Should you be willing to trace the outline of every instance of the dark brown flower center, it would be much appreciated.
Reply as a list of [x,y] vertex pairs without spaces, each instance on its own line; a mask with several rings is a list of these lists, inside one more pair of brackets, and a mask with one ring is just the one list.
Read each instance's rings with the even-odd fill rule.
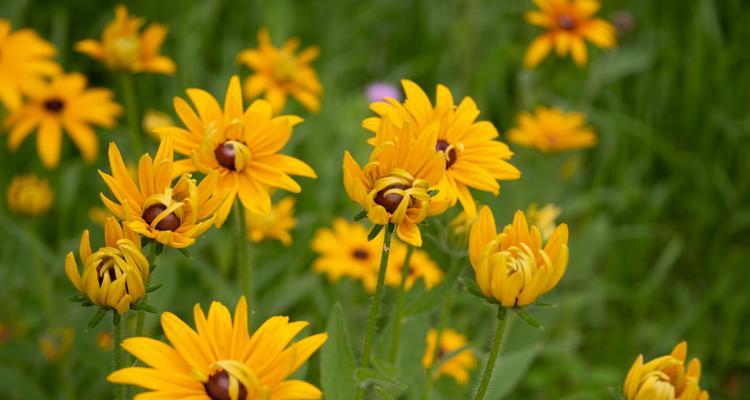
[[558,16],[558,24],[561,29],[566,30],[571,30],[575,28],[575,20],[569,16],[567,15],[562,15]]
[[[101,269],[103,264],[109,264],[114,262],[112,260],[107,258],[102,260],[98,268],[97,269],[99,273],[97,274],[98,280],[99,285],[101,286],[103,282],[103,276],[101,273]],[[110,282],[114,282],[116,279],[116,272],[114,268],[110,267],[111,268],[108,268],[106,272],[110,278]]]
[[[181,222],[179,217],[173,212],[172,212],[157,223],[156,228],[157,230],[166,231],[174,231],[178,229]],[[142,217],[146,223],[151,224],[156,217],[167,208],[167,207],[162,204],[154,204],[143,211]]]
[[384,207],[388,213],[394,213],[403,199],[403,195],[396,193],[386,193],[391,189],[397,188],[399,189],[406,190],[408,187],[404,185],[392,185],[385,188],[376,194],[374,201],[378,204]]
[[45,109],[50,112],[57,113],[61,112],[63,110],[64,106],[64,102],[61,100],[57,98],[47,99],[43,104]]
[[360,249],[355,249],[352,253],[352,257],[353,257],[360,260],[366,260],[369,258],[369,254],[366,250],[359,248]]
[[[230,377],[226,371],[220,371],[210,376],[208,382],[204,384],[204,387],[207,395],[213,400],[232,400],[229,393],[230,381]],[[238,399],[243,400],[247,397],[247,390],[242,383],[238,383],[239,387]]]
[[235,149],[233,145],[229,143],[223,143],[215,149],[215,156],[218,163],[222,166],[230,170],[234,171],[236,167],[235,166]]
[[442,152],[446,153],[446,161],[445,168],[447,169],[453,165],[456,161],[457,157],[457,153],[455,148],[451,147],[447,141],[441,139],[437,141],[435,149]]

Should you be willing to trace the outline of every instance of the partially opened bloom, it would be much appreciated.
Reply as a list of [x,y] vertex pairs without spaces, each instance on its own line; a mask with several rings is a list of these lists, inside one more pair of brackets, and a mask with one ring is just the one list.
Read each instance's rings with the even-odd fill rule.
[[37,216],[45,213],[49,210],[53,203],[54,195],[47,180],[38,178],[36,175],[22,175],[13,177],[6,193],[8,207],[13,213],[26,216]]
[[533,68],[546,57],[549,52],[554,49],[558,57],[563,57],[570,53],[578,67],[586,65],[587,59],[586,39],[601,48],[611,48],[616,45],[615,28],[603,19],[595,18],[594,15],[600,7],[599,0],[533,0],[540,10],[527,12],[525,16],[528,23],[544,28],[546,32],[537,37],[528,48],[524,60],[524,65],[528,68]]
[[45,78],[60,72],[60,68],[53,58],[56,52],[54,46],[40,37],[32,29],[20,29],[11,33],[11,23],[7,20],[0,18],[0,101],[8,110],[14,110],[22,104],[22,96],[42,91],[45,86]]
[[155,23],[140,31],[145,22],[143,18],[129,16],[127,8],[122,5],[118,5],[115,10],[115,19],[103,30],[100,41],[89,39],[80,41],[75,44],[75,49],[106,65],[111,70],[132,73],[147,72],[173,75],[176,68],[174,62],[169,58],[160,54],[160,50],[167,33],[167,28],[160,24]]
[[92,126],[113,127],[122,110],[118,104],[112,101],[112,91],[101,88],[87,88],[87,78],[79,73],[57,75],[48,83],[41,86],[29,94],[25,103],[5,120],[5,128],[9,130],[8,146],[14,152],[32,131],[37,130],[36,147],[42,162],[46,168],[55,168],[59,163],[62,145],[63,131],[68,134],[87,162],[95,160],[98,154],[98,138]]
[[369,106],[380,117],[372,117],[363,121],[363,126],[373,132],[377,132],[384,116],[388,116],[397,129],[403,129],[405,124],[412,124],[417,126],[413,133],[421,132],[433,124],[437,124],[437,139],[432,146],[432,150],[445,158],[445,173],[437,188],[441,198],[446,198],[452,207],[458,200],[471,218],[476,214],[476,207],[470,188],[490,192],[497,196],[500,189],[499,181],[520,179],[520,170],[508,162],[513,154],[506,144],[496,140],[499,135],[493,124],[487,121],[475,121],[480,112],[472,98],[466,96],[457,106],[449,89],[441,84],[437,86],[436,101],[434,107],[425,92],[414,82],[404,79],[402,83],[406,97],[403,103],[391,98],[386,98],[384,102],[374,102]]
[[659,357],[644,364],[643,354],[638,356],[627,375],[624,385],[624,393],[627,400],[709,400],[708,392],[700,388],[701,362],[694,358],[686,366],[687,343],[683,341],[675,346],[671,354]]
[[536,149],[546,153],[593,147],[597,141],[596,133],[589,127],[585,125],[585,116],[581,113],[576,112],[566,113],[557,108],[537,107],[534,113],[523,112],[518,117],[518,126],[509,131],[508,136],[510,141],[522,146]]
[[218,174],[218,188],[228,191],[227,200],[217,212],[216,225],[221,226],[226,219],[237,196],[245,208],[256,214],[267,214],[271,212],[271,200],[268,188],[280,188],[297,194],[302,188],[288,175],[295,175],[315,178],[316,174],[310,166],[296,158],[278,153],[291,138],[293,127],[303,120],[296,116],[274,116],[270,104],[264,100],[257,100],[244,110],[239,77],[233,76],[229,83],[223,109],[211,94],[201,89],[188,89],[187,93],[195,107],[196,112],[181,98],[174,98],[174,107],[185,128],[168,128],[174,135],[175,151],[190,157],[175,162],[175,174],[197,170],[207,174],[213,171]]
[[292,238],[289,231],[296,226],[297,222],[293,215],[295,201],[293,197],[287,196],[274,205],[270,213],[266,215],[249,212],[245,214],[246,223],[248,238],[254,242],[260,242],[267,239],[274,239],[278,240],[285,246],[289,246],[292,242]]
[[318,47],[314,46],[306,48],[298,54],[295,53],[300,43],[297,38],[290,39],[280,48],[273,47],[268,30],[264,28],[258,32],[258,48],[242,50],[237,57],[237,61],[253,70],[245,85],[245,95],[249,98],[253,98],[265,93],[265,98],[272,106],[275,113],[283,111],[288,96],[292,96],[307,109],[317,113],[320,109],[320,99],[323,89],[315,71],[309,64],[317,58],[320,52]]
[[173,185],[173,152],[171,135],[165,133],[154,159],[148,153],[141,156],[138,167],[138,185],[133,179],[126,168],[119,150],[114,143],[110,143],[109,156],[111,175],[100,171],[100,175],[111,191],[114,197],[114,201],[102,194],[100,196],[104,204],[117,218],[121,220],[137,233],[171,247],[182,248],[192,245],[197,237],[204,233],[213,223],[216,211],[225,198],[225,193],[217,188],[218,173],[208,174],[198,185],[189,173],[183,173]]
[[522,307],[530,304],[556,286],[564,274],[568,263],[568,228],[566,224],[559,225],[544,246],[540,230],[534,226],[529,227],[525,216],[522,211],[517,211],[512,224],[506,226],[501,233],[496,232],[494,216],[488,206],[483,206],[470,234],[469,252],[470,260],[474,270],[477,284],[484,295],[489,299],[500,304],[504,307]]
[[[451,329],[444,329],[440,336],[440,342],[437,352],[437,362],[443,362],[435,373],[436,377],[442,375],[450,376],[462,385],[468,383],[470,376],[470,370],[476,367],[477,361],[475,356],[471,349],[466,348],[469,343],[465,335]],[[430,329],[426,338],[427,346],[422,361],[422,367],[426,369],[430,367],[433,363],[437,338],[437,331],[434,329]],[[442,359],[445,357],[451,357],[444,361]]]
[[116,310],[120,315],[126,314],[130,306],[138,302],[145,294],[144,281],[148,281],[149,271],[149,264],[146,258],[142,253],[140,239],[138,235],[126,225],[122,226],[111,216],[105,224],[105,245],[93,253],[90,245],[89,230],[84,231],[81,238],[79,250],[79,259],[83,267],[81,273],[72,251],[67,254],[65,262],[65,271],[68,278],[79,291],[95,304]]
[[539,208],[535,201],[528,206],[526,213],[529,224],[537,227],[540,231],[542,235],[542,239],[545,240],[549,239],[554,232],[556,227],[556,220],[562,210],[556,205],[551,203],[547,204],[543,207]]
[[207,316],[197,303],[194,308],[195,330],[171,313],[166,312],[161,315],[161,324],[165,335],[171,345],[146,337],[127,338],[121,345],[146,365],[146,367],[129,367],[114,372],[108,376],[109,382],[139,386],[151,391],[135,397],[162,399],[248,400],[257,399],[284,400],[321,399],[321,391],[309,383],[300,380],[288,379],[327,339],[327,334],[320,333],[289,344],[308,324],[307,322],[290,322],[288,317],[275,316],[265,321],[255,333],[249,334],[246,300],[243,296],[237,304],[233,318],[226,306],[213,301]]

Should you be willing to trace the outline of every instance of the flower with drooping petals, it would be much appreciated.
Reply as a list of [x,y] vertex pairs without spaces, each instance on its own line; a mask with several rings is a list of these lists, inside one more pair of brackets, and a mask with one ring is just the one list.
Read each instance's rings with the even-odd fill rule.
[[623,390],[627,400],[709,400],[708,392],[700,388],[701,362],[694,357],[686,367],[687,343],[683,341],[675,346],[671,354],[659,357],[644,364],[643,355],[639,355],[632,366],[626,377]]

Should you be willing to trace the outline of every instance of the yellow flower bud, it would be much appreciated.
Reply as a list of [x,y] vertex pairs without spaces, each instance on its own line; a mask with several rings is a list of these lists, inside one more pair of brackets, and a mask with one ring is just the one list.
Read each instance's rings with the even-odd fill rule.
[[686,368],[687,343],[683,341],[675,346],[671,354],[657,358],[644,364],[643,354],[638,356],[627,375],[624,385],[624,393],[627,400],[640,400],[644,399],[661,400],[709,400],[708,392],[700,388],[699,384],[701,372],[701,365],[699,359],[692,359]]

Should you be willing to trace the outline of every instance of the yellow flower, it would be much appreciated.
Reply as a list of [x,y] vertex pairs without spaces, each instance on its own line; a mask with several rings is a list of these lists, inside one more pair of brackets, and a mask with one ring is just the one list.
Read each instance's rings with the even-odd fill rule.
[[517,210],[512,224],[505,227],[502,232],[497,234],[494,217],[489,207],[483,206],[470,234],[469,252],[470,260],[475,272],[477,284],[486,297],[499,303],[504,307],[521,307],[531,304],[539,297],[555,287],[564,274],[568,263],[568,228],[566,224],[559,225],[543,248],[540,230],[536,226],[529,227],[523,212]]
[[166,113],[156,110],[150,109],[145,112],[142,121],[142,129],[150,136],[155,139],[160,139],[158,132],[158,129],[175,125],[174,120]]
[[[449,356],[450,358],[442,363],[436,373],[436,377],[442,375],[452,376],[458,383],[463,385],[468,383],[470,376],[468,371],[476,367],[476,358],[474,354],[471,350],[465,348],[469,342],[465,336],[452,329],[444,329],[440,337],[440,344],[437,355],[439,363],[444,356]],[[427,346],[422,361],[423,368],[428,369],[433,363],[433,359],[435,352],[437,333],[436,329],[430,329],[427,336]],[[461,349],[464,349],[455,354],[450,354]]]
[[320,109],[320,99],[323,89],[315,71],[309,64],[319,56],[319,48],[314,46],[306,48],[298,54],[294,54],[300,44],[297,38],[290,39],[280,48],[274,47],[267,29],[261,29],[258,33],[258,48],[242,50],[237,57],[237,61],[253,70],[253,74],[245,82],[245,95],[249,98],[254,98],[265,92],[265,99],[272,105],[274,113],[280,113],[284,108],[287,96],[290,95],[310,111],[317,113]]
[[172,141],[171,136],[168,131],[163,136],[154,160],[148,153],[141,156],[138,168],[138,186],[129,174],[118,148],[114,143],[110,143],[109,156],[111,175],[98,171],[115,198],[116,203],[100,193],[101,199],[110,212],[129,226],[133,231],[168,246],[176,248],[184,248],[189,246],[213,224],[215,212],[225,198],[224,192],[217,190],[218,174],[212,173],[205,177],[198,185],[189,173],[182,174],[173,186],[172,181],[174,174]]
[[525,147],[534,148],[546,153],[593,147],[598,140],[593,130],[585,125],[585,118],[583,114],[575,112],[567,114],[556,108],[537,107],[533,115],[526,112],[520,114],[518,118],[519,125],[508,133],[509,141]]
[[186,128],[168,128],[174,133],[175,151],[191,157],[175,162],[175,174],[198,170],[207,174],[214,170],[219,176],[218,188],[228,191],[227,200],[217,212],[216,225],[221,226],[227,217],[237,196],[245,208],[257,214],[268,214],[271,210],[271,201],[268,188],[279,188],[295,193],[302,191],[299,185],[288,174],[315,178],[316,174],[307,164],[293,157],[277,153],[289,142],[294,126],[303,120],[295,115],[274,117],[270,104],[263,100],[256,100],[244,111],[239,77],[233,76],[230,81],[225,100],[223,111],[212,95],[200,89],[188,89],[187,94],[194,104],[197,115],[186,101],[180,98],[174,98],[174,108]]
[[90,220],[94,223],[98,225],[103,226],[108,218],[112,216],[111,212],[108,211],[105,207],[97,206],[91,206],[88,211],[88,216]]
[[675,346],[671,354],[654,359],[644,364],[643,354],[638,356],[627,375],[624,385],[624,393],[627,400],[709,400],[708,392],[700,388],[699,384],[701,372],[701,365],[699,359],[692,359],[686,368],[687,343],[683,341]]
[[41,38],[33,31],[29,29],[21,29],[11,33],[11,23],[4,19],[0,18],[0,101],[8,110],[15,110],[22,104],[22,94],[28,95],[42,91],[45,86],[45,78],[58,73],[61,69],[53,59],[56,52],[54,46]]
[[99,348],[104,351],[113,351],[113,336],[111,332],[107,331],[102,331],[104,332],[99,332],[96,336],[96,343]]
[[65,273],[73,285],[92,302],[100,306],[114,309],[121,315],[125,314],[131,305],[136,303],[145,295],[144,282],[148,279],[149,271],[149,263],[141,251],[141,244],[139,236],[125,224],[122,228],[115,219],[110,217],[105,224],[105,245],[95,252],[91,249],[88,230],[84,231],[81,238],[79,250],[79,258],[83,266],[83,274],[79,269],[72,251],[67,254],[65,262]]
[[535,226],[540,230],[543,240],[549,239],[554,232],[556,227],[555,220],[561,214],[561,209],[554,204],[550,203],[540,209],[534,201],[528,207],[526,213],[529,224]]
[[609,23],[593,16],[601,6],[598,0],[534,0],[540,11],[528,11],[525,16],[528,23],[544,28],[546,32],[536,38],[529,47],[525,55],[524,64],[527,68],[534,68],[553,48],[559,57],[563,57],[570,53],[575,63],[580,67],[585,65],[587,61],[587,52],[585,39],[602,48],[611,48],[616,45],[615,28]]
[[268,215],[255,214],[251,212],[246,213],[245,217],[248,234],[248,238],[256,243],[268,238],[278,239],[283,245],[288,246],[292,244],[292,238],[289,231],[296,226],[297,220],[293,217],[295,200],[290,195],[281,200],[276,204]]
[[455,236],[460,237],[467,237],[475,221],[476,217],[477,216],[471,217],[463,210],[450,221],[449,226]]
[[367,213],[368,218],[373,224],[384,225],[391,223],[397,225],[397,235],[403,241],[417,247],[421,247],[422,241],[418,225],[428,216],[442,213],[449,206],[447,201],[433,198],[433,190],[443,178],[445,167],[445,159],[441,153],[435,153],[434,146],[437,141],[438,123],[433,123],[423,131],[415,132],[416,124],[406,123],[400,128],[393,124],[389,117],[384,117],[380,124],[375,138],[374,147],[367,164],[362,169],[347,150],[345,153],[343,167],[345,188],[350,198],[361,206]]
[[292,374],[327,340],[327,333],[317,334],[290,344],[292,339],[307,326],[307,322],[289,322],[288,317],[275,316],[266,321],[255,333],[249,335],[246,300],[243,296],[237,304],[233,320],[228,309],[218,302],[212,302],[207,317],[197,303],[194,308],[195,331],[174,314],[166,312],[161,315],[161,323],[166,337],[171,345],[146,337],[127,338],[122,344],[124,348],[148,366],[124,368],[109,375],[108,380],[115,383],[136,385],[152,391],[139,397],[174,399],[178,398],[243,400],[248,399],[288,400],[293,399],[320,399],[323,395],[318,388],[304,381],[286,379]]
[[425,92],[411,80],[401,80],[407,98],[401,103],[394,99],[386,98],[384,102],[372,102],[370,108],[380,116],[368,118],[363,121],[363,126],[373,132],[377,132],[384,116],[388,116],[398,129],[402,129],[406,123],[416,125],[418,129],[411,132],[418,133],[426,129],[432,124],[438,123],[438,135],[432,149],[445,158],[445,173],[437,188],[439,192],[439,197],[448,199],[452,207],[458,200],[469,215],[473,217],[476,213],[476,206],[469,188],[490,192],[497,196],[500,189],[498,181],[520,179],[520,171],[508,162],[513,154],[505,143],[495,140],[499,135],[493,124],[487,121],[475,121],[479,114],[476,104],[470,97],[465,97],[457,106],[449,89],[442,85],[437,85],[436,102],[434,108]]
[[122,108],[111,100],[113,94],[109,89],[97,88],[87,89],[87,78],[79,73],[57,75],[47,84],[28,94],[27,101],[7,118],[4,125],[9,131],[8,146],[14,152],[31,132],[37,127],[37,149],[42,162],[48,169],[58,166],[61,151],[63,130],[68,134],[87,162],[95,160],[98,154],[98,139],[91,125],[109,128],[115,126],[117,117],[121,114]]
[[[427,289],[430,289],[439,283],[443,278],[443,272],[429,256],[426,252],[415,248],[411,257],[407,271],[408,271],[405,283],[406,290],[411,289],[417,280],[421,279]],[[392,253],[389,260],[385,281],[386,285],[399,288],[401,280],[403,267],[407,250],[407,246],[400,242],[394,241],[392,245]],[[363,281],[364,285],[368,291],[374,292],[377,282],[377,268],[367,275]]]
[[40,351],[49,362],[58,362],[67,354],[71,347],[75,338],[75,330],[70,327],[66,327],[56,329],[40,338],[39,343],[39,347]]
[[176,68],[174,62],[169,58],[158,54],[167,33],[167,28],[160,24],[150,24],[141,34],[140,29],[144,23],[144,19],[130,16],[126,7],[122,5],[118,5],[115,10],[115,19],[104,30],[101,37],[101,41],[90,39],[80,41],[75,44],[75,50],[85,54],[98,61],[102,62],[111,70],[133,73],[146,72],[174,75]]
[[37,216],[46,213],[52,205],[54,196],[47,179],[41,179],[34,175],[14,176],[6,192],[9,209],[16,214],[28,216]]

